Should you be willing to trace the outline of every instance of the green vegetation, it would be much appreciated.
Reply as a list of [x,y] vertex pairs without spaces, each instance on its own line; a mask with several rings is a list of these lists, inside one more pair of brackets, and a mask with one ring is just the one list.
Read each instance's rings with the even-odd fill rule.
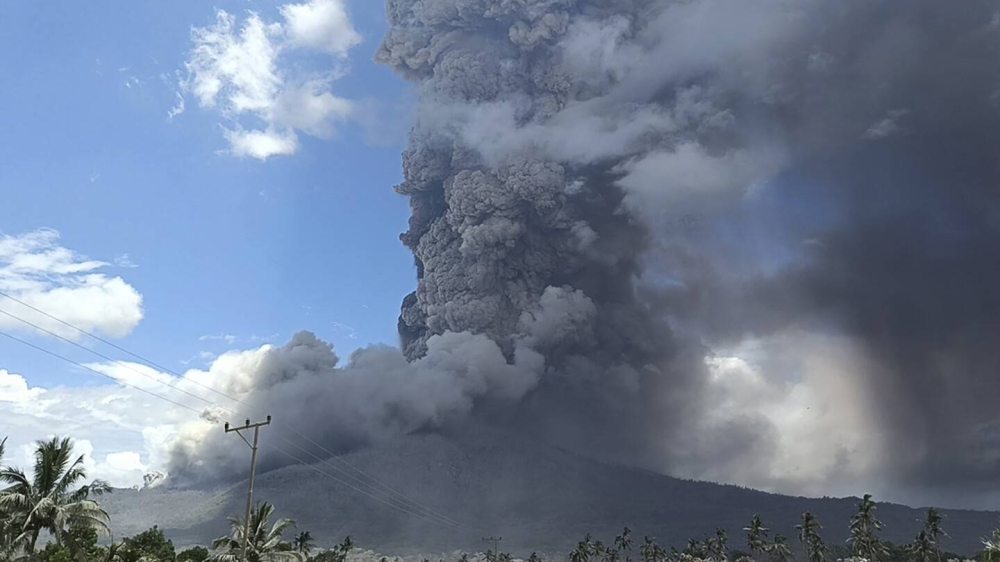
[[177,556],[177,562],[205,562],[208,558],[210,554],[209,550],[207,548],[200,546],[196,546],[181,552]]
[[[349,536],[330,550],[319,549],[312,534],[304,530],[291,535],[296,523],[290,519],[276,517],[274,505],[260,502],[251,512],[249,537],[244,537],[244,519],[230,518],[231,534],[214,540],[211,549],[199,545],[179,552],[158,526],[116,542],[111,535],[111,520],[99,503],[100,495],[112,492],[107,484],[99,480],[88,481],[82,457],[72,458],[73,443],[67,438],[37,442],[31,474],[9,465],[0,469],[0,562],[241,562],[244,543],[248,544],[247,562],[345,562],[356,547]],[[798,542],[794,546],[783,534],[773,534],[760,515],[754,515],[743,530],[748,553],[729,548],[730,540],[725,529],[688,542],[682,550],[666,549],[648,535],[636,546],[631,529],[626,528],[608,544],[587,534],[563,560],[570,562],[777,562],[792,562],[799,558],[806,562],[950,562],[961,557],[940,550],[940,538],[948,536],[943,527],[943,517],[934,507],[928,510],[923,526],[910,545],[896,545],[879,537],[884,525],[876,516],[876,505],[870,495],[863,496],[848,524],[850,536],[845,545],[827,545],[821,537],[822,526],[813,514],[806,512],[796,528]],[[980,562],[1000,562],[1000,529],[983,539],[983,548],[976,558]],[[489,551],[474,558],[462,553],[458,562],[514,562],[511,553]],[[526,562],[543,562],[544,558],[533,551]],[[0,440],[0,459],[2,463],[6,440]]]
[[79,484],[87,478],[82,455],[72,462],[72,443],[70,439],[53,438],[49,441],[38,441],[34,455],[35,461],[31,478],[22,470],[12,467],[0,468],[0,483],[7,485],[0,494],[0,517],[4,522],[8,542],[3,548],[12,559],[15,552],[22,551],[29,557],[35,553],[39,535],[45,531],[52,537],[56,547],[66,546],[75,552],[83,547],[74,543],[74,535],[69,534],[70,529],[89,529],[108,532],[109,517],[92,498],[111,491],[107,484],[99,480],[83,485]]
[[229,518],[232,531],[230,536],[221,537],[213,541],[213,553],[208,559],[213,562],[235,562],[243,560],[244,545],[246,542],[246,562],[296,562],[306,560],[306,556],[295,549],[292,543],[283,540],[283,533],[296,525],[293,520],[284,518],[276,520],[273,525],[269,523],[275,510],[273,505],[263,502],[250,512],[249,536],[245,535],[247,529],[244,518]]

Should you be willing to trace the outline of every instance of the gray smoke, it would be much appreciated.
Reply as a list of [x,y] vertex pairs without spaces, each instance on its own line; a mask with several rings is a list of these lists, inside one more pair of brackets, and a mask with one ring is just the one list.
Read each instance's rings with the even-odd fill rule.
[[[725,450],[744,449],[743,460],[770,453],[773,436],[735,424],[726,435],[690,437],[704,395],[698,343],[725,345],[800,329],[843,334],[858,342],[871,365],[858,382],[875,400],[875,420],[888,429],[880,468],[901,487],[989,485],[997,478],[996,419],[987,406],[1000,394],[991,342],[1000,334],[998,287],[997,117],[1000,106],[1000,7],[992,2],[968,2],[959,9],[934,1],[825,2],[776,0],[488,1],[389,0],[387,7],[391,28],[376,58],[417,83],[423,105],[404,160],[405,181],[396,190],[410,198],[413,216],[403,241],[415,254],[420,285],[404,302],[399,328],[408,358],[421,357],[427,337],[451,330],[486,334],[506,350],[525,335],[524,314],[552,297],[551,290],[582,292],[592,322],[564,338],[534,340],[549,362],[541,387],[527,401],[538,406],[537,425],[557,428],[598,454],[616,445],[614,454],[664,470],[691,461],[677,458],[688,440],[700,441],[694,464],[728,463]],[[631,404],[622,403],[621,388],[633,390]],[[597,411],[601,433],[587,423]]]
[[[758,341],[767,352],[752,375],[786,389],[800,364],[822,362],[825,376],[851,390],[830,407],[858,405],[874,432],[833,452],[821,476],[831,483],[873,482],[905,499],[930,488],[932,498],[963,502],[997,481],[1000,429],[992,404],[1000,394],[995,343],[1000,335],[1000,231],[998,135],[1000,122],[1000,6],[985,0],[963,1],[961,9],[935,0],[387,0],[390,28],[375,58],[415,84],[420,101],[397,192],[409,198],[413,216],[401,240],[414,254],[419,285],[404,301],[399,322],[402,352],[382,348],[360,351],[346,367],[270,368],[290,391],[254,394],[264,408],[303,398],[333,404],[313,437],[341,450],[388,435],[440,427],[470,415],[520,428],[590,454],[689,476],[716,477],[792,491],[806,489],[775,474],[785,452],[826,438],[821,431],[791,440],[772,418],[741,410],[740,389],[719,394],[705,359],[716,350]],[[790,343],[804,334],[844,341],[852,360]],[[205,444],[195,441],[188,456],[175,455],[174,472],[185,473]],[[494,390],[506,376],[518,381],[500,398]],[[362,396],[365,414],[339,414]],[[296,341],[276,355],[295,357]]]

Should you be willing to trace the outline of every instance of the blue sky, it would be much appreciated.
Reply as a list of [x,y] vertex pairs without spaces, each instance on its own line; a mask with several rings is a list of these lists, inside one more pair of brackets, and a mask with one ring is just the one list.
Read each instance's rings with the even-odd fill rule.
[[[338,125],[331,139],[300,134],[296,153],[262,160],[232,154],[221,131],[237,123],[215,109],[202,107],[180,82],[189,78],[185,65],[193,48],[192,27],[210,27],[216,20],[215,8],[229,12],[240,26],[251,9],[265,22],[282,21],[278,3],[225,1],[212,5],[199,2],[66,4],[2,3],[0,17],[9,24],[0,39],[5,76],[0,113],[0,181],[7,204],[0,206],[0,232],[14,237],[44,228],[59,232],[58,245],[91,259],[113,263],[101,270],[109,277],[120,276],[143,296],[144,319],[119,344],[177,370],[206,363],[197,354],[259,345],[265,338],[279,345],[297,330],[307,329],[334,343],[343,358],[355,347],[371,342],[395,343],[395,321],[400,300],[415,284],[411,257],[397,240],[408,216],[406,201],[390,189],[400,178],[400,153],[405,139],[408,84],[371,61],[385,28],[383,6],[376,2],[350,2],[350,19],[363,41],[341,58],[311,51],[289,62],[289,68],[307,63],[317,72],[337,66],[344,74],[330,84],[332,94],[352,101],[360,110]],[[11,341],[0,341],[1,366],[38,386],[95,384],[94,377]],[[95,359],[67,345],[28,334],[48,347],[84,362]],[[184,113],[168,118],[180,95],[185,99]],[[136,267],[116,267],[113,262],[125,254]],[[232,335],[238,339],[203,340],[205,335]],[[254,116],[241,116],[238,123],[253,127]]]

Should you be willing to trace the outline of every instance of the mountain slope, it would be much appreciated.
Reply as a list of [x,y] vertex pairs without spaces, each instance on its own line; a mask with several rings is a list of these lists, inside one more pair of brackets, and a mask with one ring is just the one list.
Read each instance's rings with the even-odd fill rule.
[[[488,439],[456,440],[434,435],[413,436],[342,457],[349,463],[425,505],[470,527],[462,531],[431,523],[397,511],[321,474],[320,470],[358,487],[362,486],[326,464],[288,466],[258,476],[254,498],[275,503],[280,516],[296,518],[300,529],[310,531],[325,547],[350,534],[363,547],[396,554],[483,549],[482,535],[502,535],[504,549],[519,555],[533,551],[567,553],[586,532],[608,540],[627,524],[639,535],[655,536],[662,545],[682,545],[688,538],[700,538],[720,526],[726,528],[736,549],[742,545],[742,528],[754,513],[760,513],[772,531],[791,536],[802,512],[811,510],[823,522],[828,543],[843,543],[856,499],[810,499],[776,495],[730,486],[680,480],[641,470],[601,463],[505,433]],[[246,482],[219,491],[162,490],[121,490],[102,500],[119,534],[134,534],[157,523],[179,546],[207,542],[227,531],[226,516],[243,513]],[[998,513],[947,510],[945,549],[970,554],[979,549],[979,539],[996,526]],[[886,524],[885,539],[908,543],[920,528],[923,511],[891,504],[879,504],[879,516]],[[331,462],[335,466],[350,471],[343,463]]]

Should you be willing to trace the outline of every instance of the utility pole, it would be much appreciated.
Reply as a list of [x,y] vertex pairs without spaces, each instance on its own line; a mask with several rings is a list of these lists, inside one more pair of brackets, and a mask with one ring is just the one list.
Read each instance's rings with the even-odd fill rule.
[[488,550],[487,556],[487,560],[494,562],[498,560],[498,544],[502,539],[502,537],[494,537],[483,537],[482,541],[488,542],[492,542],[493,544],[492,556],[491,557]]
[[[243,562],[248,561],[247,554],[249,543],[249,533],[255,473],[260,427],[270,425],[272,417],[268,415],[265,422],[259,422],[251,425],[250,418],[246,419],[244,426],[234,428],[230,429],[230,424],[226,421],[225,428],[225,433],[236,432],[252,450],[251,465],[245,517],[245,522],[242,552],[242,558]],[[254,435],[252,445],[240,431],[254,429]]]

